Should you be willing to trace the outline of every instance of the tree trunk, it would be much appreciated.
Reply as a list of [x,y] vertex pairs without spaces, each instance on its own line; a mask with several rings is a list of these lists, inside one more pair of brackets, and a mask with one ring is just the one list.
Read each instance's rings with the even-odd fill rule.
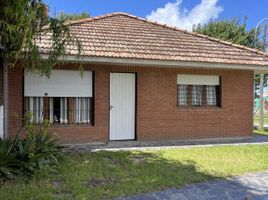
[[263,88],[264,78],[264,74],[261,74],[260,77],[260,91],[259,106],[260,104],[259,113],[259,120],[258,127],[262,132],[264,129],[264,114],[263,110],[264,106],[263,95]]

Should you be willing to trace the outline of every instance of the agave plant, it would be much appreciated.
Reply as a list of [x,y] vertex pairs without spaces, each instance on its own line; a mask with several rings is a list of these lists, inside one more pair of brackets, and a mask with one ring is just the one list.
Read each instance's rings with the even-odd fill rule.
[[4,140],[0,140],[0,176],[7,178],[12,178],[18,174],[31,175],[35,172],[43,168],[49,169],[51,171],[55,171],[59,163],[60,159],[64,158],[63,147],[58,141],[56,137],[48,132],[49,122],[45,119],[43,123],[41,123],[39,129],[31,123],[31,114],[26,114],[25,119],[25,130],[26,134],[25,138],[20,138],[19,135],[20,131],[19,130],[16,137],[13,141],[9,139]]
[[16,159],[16,155],[14,151],[14,141],[12,141],[8,139],[4,140],[0,139],[0,176],[8,178],[10,178],[14,177],[15,174],[19,174],[21,169],[20,168],[20,164],[18,160]]

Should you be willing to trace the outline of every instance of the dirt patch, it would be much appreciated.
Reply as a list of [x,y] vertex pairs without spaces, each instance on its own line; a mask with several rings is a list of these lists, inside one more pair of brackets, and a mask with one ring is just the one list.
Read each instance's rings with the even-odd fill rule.
[[89,180],[84,183],[85,185],[85,186],[89,187],[94,188],[107,185],[113,184],[117,181],[115,180],[110,177],[104,177],[102,178],[93,178]]
[[129,159],[135,163],[140,164],[138,163],[142,163],[146,161],[146,158],[144,156],[140,155],[131,155],[133,156],[129,156]]
[[55,188],[60,188],[64,185],[64,181],[62,180],[52,180],[51,183]]
[[108,157],[103,157],[102,159],[107,162],[110,164],[108,165],[120,165],[123,163],[119,160]]
[[56,192],[55,195],[56,199],[74,199],[74,198],[73,194],[69,191],[58,191],[60,192]]

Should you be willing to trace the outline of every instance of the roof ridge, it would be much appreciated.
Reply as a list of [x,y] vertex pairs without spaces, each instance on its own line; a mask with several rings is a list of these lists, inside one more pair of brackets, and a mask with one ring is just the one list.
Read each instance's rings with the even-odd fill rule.
[[77,20],[72,20],[65,22],[66,25],[70,25],[82,23],[90,21],[92,21],[108,17],[110,17],[118,15],[122,15],[134,17],[136,16],[133,16],[127,13],[121,12],[113,12],[115,13],[111,13],[100,15],[98,16],[85,18]]

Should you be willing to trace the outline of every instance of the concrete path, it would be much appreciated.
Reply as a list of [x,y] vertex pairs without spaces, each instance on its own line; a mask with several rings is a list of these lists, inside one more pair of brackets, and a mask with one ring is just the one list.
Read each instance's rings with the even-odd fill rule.
[[268,200],[268,171],[260,173],[248,174],[248,175],[225,180],[216,180],[203,183],[192,184],[178,189],[176,188],[171,188],[163,191],[159,191],[128,197],[125,198],[121,197],[116,200]]
[[119,151],[142,150],[147,150],[171,148],[184,148],[201,147],[210,146],[233,145],[240,145],[263,144],[268,144],[268,136],[256,134],[253,134],[253,137],[235,138],[210,139],[192,140],[186,140],[188,141],[180,140],[146,141],[114,141],[107,144],[103,143],[89,144],[81,144],[67,145],[66,151],[69,152],[79,152],[77,153],[100,151],[100,150],[113,151]]

